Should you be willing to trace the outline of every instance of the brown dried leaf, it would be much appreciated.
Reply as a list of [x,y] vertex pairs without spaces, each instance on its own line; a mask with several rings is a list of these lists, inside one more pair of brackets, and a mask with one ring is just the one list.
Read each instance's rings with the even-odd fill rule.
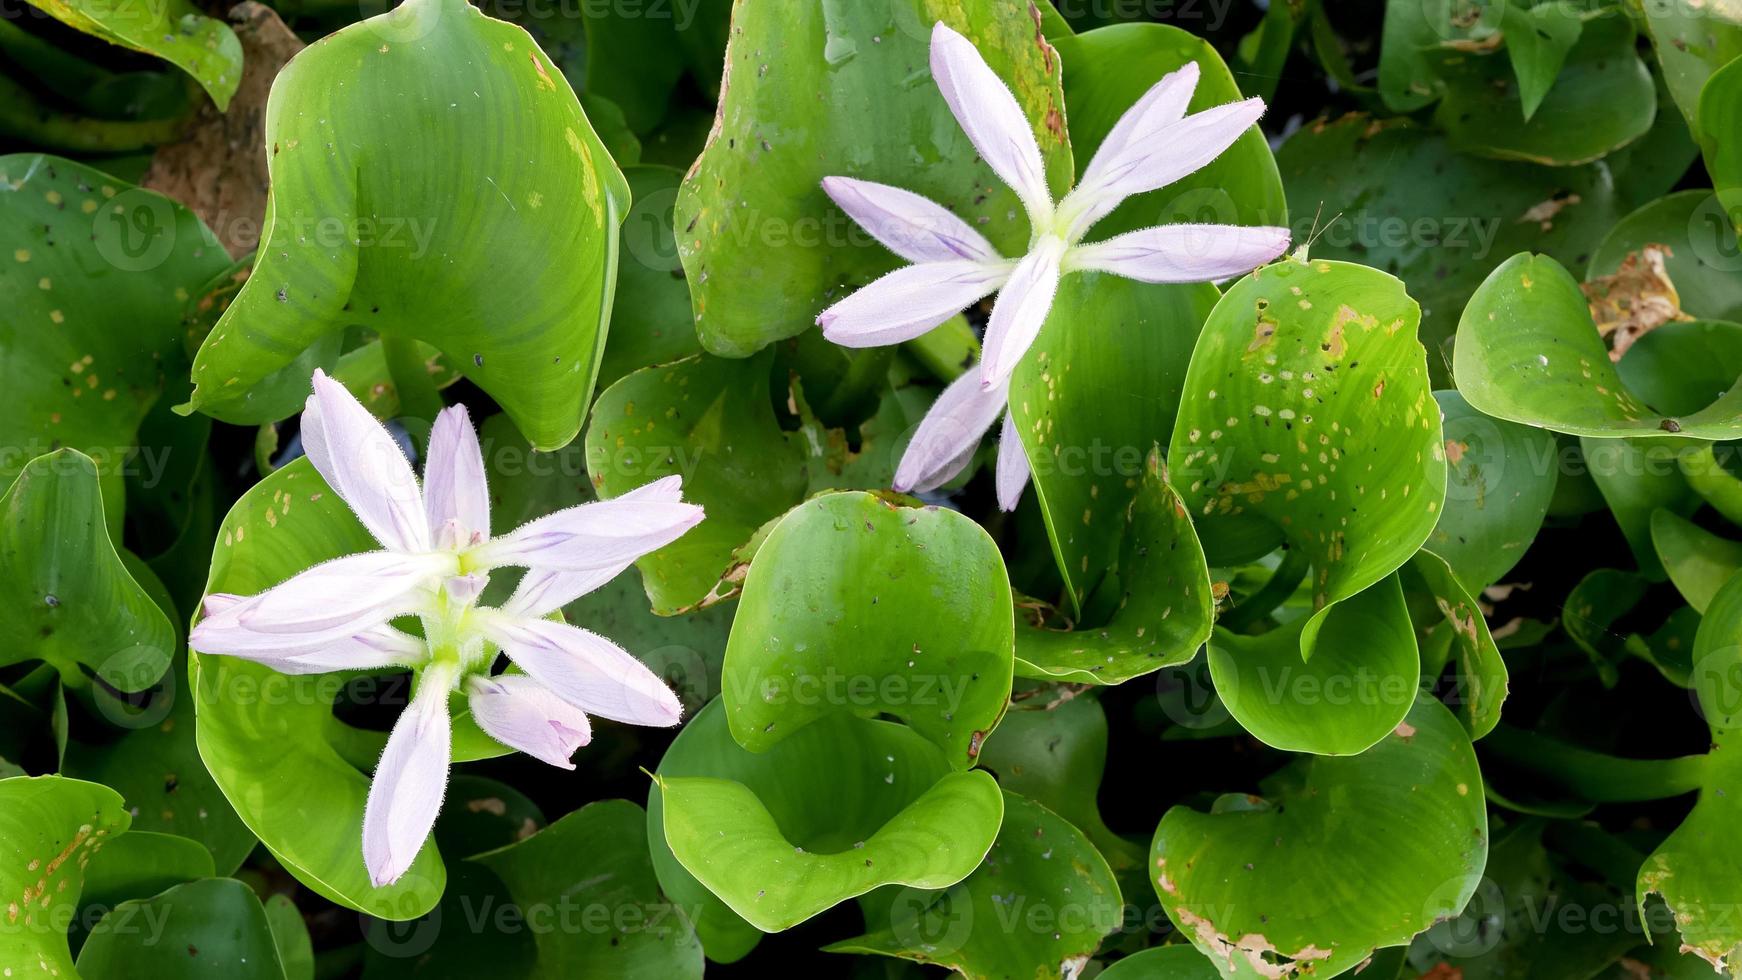
[[1666,322],[1692,320],[1680,307],[1678,294],[1667,273],[1664,260],[1674,253],[1662,244],[1650,244],[1636,252],[1629,253],[1614,274],[1596,278],[1582,285],[1592,317],[1600,333],[1609,343],[1611,360],[1618,361],[1637,339]]

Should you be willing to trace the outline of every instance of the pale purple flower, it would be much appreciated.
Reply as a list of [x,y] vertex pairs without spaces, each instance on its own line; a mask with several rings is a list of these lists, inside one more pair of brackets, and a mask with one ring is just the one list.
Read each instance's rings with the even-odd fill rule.
[[[502,537],[491,539],[485,466],[476,434],[462,405],[443,410],[432,428],[422,486],[389,432],[340,384],[317,370],[302,421],[302,439],[310,461],[384,548],[323,562],[252,598],[213,593],[188,641],[198,652],[245,658],[290,674],[403,667],[417,672],[413,697],[392,730],[371,784],[363,824],[363,854],[372,881],[380,887],[403,875],[433,827],[444,795],[451,755],[450,693],[463,690],[477,725],[499,742],[556,766],[572,769],[571,754],[591,739],[588,713],[631,724],[671,727],[681,719],[679,699],[652,671],[607,638],[545,617],[624,571],[636,559],[677,539],[702,519],[702,508],[682,502],[680,478],[668,477],[613,499],[575,506],[533,521]],[[498,609],[477,603],[492,569],[506,566],[527,568],[516,592]],[[490,674],[497,648],[522,672]],[[402,633],[391,620],[417,616],[424,637]]]
[[1032,227],[1029,250],[1021,259],[1006,259],[962,219],[924,197],[899,188],[836,175],[822,180],[823,189],[850,217],[889,249],[911,263],[867,285],[826,309],[816,320],[829,340],[848,347],[882,346],[914,339],[996,291],[980,366],[946,389],[919,428],[898,469],[894,484],[901,491],[933,489],[964,469],[983,434],[1005,413],[996,478],[1001,507],[1012,510],[1029,478],[1028,464],[1005,411],[1008,380],[1045,323],[1062,276],[1078,270],[1101,271],[1149,283],[1213,282],[1250,271],[1284,253],[1290,236],[1285,228],[1178,223],[1141,229],[1088,245],[1082,241],[1090,228],[1127,198],[1172,183],[1210,163],[1258,120],[1265,108],[1258,97],[1185,115],[1200,72],[1193,62],[1159,80],[1116,123],[1070,193],[1054,204],[1039,147],[1016,98],[968,40],[939,21],[932,34],[930,62],[933,77],[958,122],[983,159],[1020,198]]

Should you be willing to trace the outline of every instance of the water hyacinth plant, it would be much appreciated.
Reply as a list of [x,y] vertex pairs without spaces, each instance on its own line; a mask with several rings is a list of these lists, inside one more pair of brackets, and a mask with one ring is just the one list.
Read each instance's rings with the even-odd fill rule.
[[1742,873],[1731,842],[1742,786],[1742,196],[1742,13],[1725,3],[1664,0],[1386,0],[1166,3],[1047,0],[611,0],[574,6],[427,0],[362,8],[282,3],[32,3],[0,21],[0,637],[0,976],[179,979],[774,976],[1689,980],[1742,970]]

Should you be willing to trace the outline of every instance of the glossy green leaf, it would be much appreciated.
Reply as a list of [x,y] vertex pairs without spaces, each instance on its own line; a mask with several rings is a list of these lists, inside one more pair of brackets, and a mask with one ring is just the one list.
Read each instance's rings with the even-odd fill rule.
[[1438,408],[1431,396],[1423,349],[1415,336],[1420,311],[1399,280],[1371,268],[1337,262],[1288,260],[1262,268],[1229,288],[1209,318],[1194,353],[1169,455],[1170,467],[1213,563],[1250,562],[1283,538],[1312,560],[1311,590],[1317,610],[1301,634],[1301,651],[1310,654],[1318,625],[1328,608],[1378,582],[1408,559],[1429,536],[1446,492],[1446,468]]
[[1701,91],[1698,121],[1695,130],[1701,134],[1702,154],[1724,212],[1738,235],[1742,235],[1742,150],[1731,136],[1742,127],[1742,59],[1733,58],[1728,64],[1714,73]]
[[1742,901],[1742,862],[1725,842],[1739,818],[1738,808],[1742,795],[1742,764],[1736,751],[1738,730],[1742,722],[1742,576],[1733,576],[1711,600],[1697,632],[1693,657],[1693,680],[1699,707],[1712,732],[1713,751],[1706,757],[1701,788],[1693,810],[1648,858],[1638,873],[1637,897],[1642,909],[1649,895],[1658,894],[1674,913],[1684,951],[1695,953],[1723,973],[1742,961],[1742,928],[1731,911]]
[[1737,442],[1707,444],[1679,455],[1677,461],[1685,480],[1693,491],[1733,524],[1742,525],[1742,472],[1738,472]]
[[1357,755],[1390,734],[1403,720],[1417,696],[1420,660],[1407,606],[1395,578],[1388,578],[1333,606],[1317,624],[1318,634],[1312,657],[1302,662],[1303,631],[1313,619],[1305,616],[1260,636],[1242,636],[1220,628],[1209,643],[1208,660],[1217,695],[1240,725],[1264,743],[1280,749],[1324,755]]
[[1627,541],[1639,570],[1651,579],[1660,580],[1666,575],[1652,541],[1651,520],[1655,512],[1664,508],[1680,514],[1692,514],[1699,502],[1678,466],[1679,447],[1662,440],[1634,439],[1601,439],[1586,437],[1581,440],[1583,456],[1605,502]]
[[0,499],[0,627],[1,664],[41,660],[54,666],[68,685],[87,685],[86,667],[111,686],[124,691],[142,691],[157,681],[167,671],[176,646],[176,633],[167,616],[134,577],[111,541],[97,468],[89,456],[65,448],[30,461]]
[[695,924],[711,959],[727,963],[744,955],[759,938],[745,923],[767,932],[784,930],[838,903],[889,883],[936,890],[968,877],[992,846],[1004,812],[996,782],[983,771],[956,772],[937,747],[902,725],[833,713],[759,754],[741,748],[728,730],[724,706],[715,702],[688,723],[663,760],[647,806],[655,867],[666,894],[683,908],[700,910]]
[[1404,122],[1355,115],[1303,126],[1282,145],[1277,158],[1294,216],[1321,212],[1325,217],[1312,248],[1317,257],[1362,262],[1400,276],[1423,309],[1422,338],[1438,387],[1446,387],[1451,355],[1444,348],[1468,299],[1501,258],[1526,249],[1551,255],[1579,274],[1588,255],[1624,212],[1607,166],[1556,168],[1484,159],[1457,152],[1446,139]]
[[1484,611],[1475,597],[1481,594],[1470,590],[1454,576],[1453,569],[1436,553],[1425,548],[1414,556],[1402,575],[1406,592],[1420,591],[1433,608],[1416,626],[1425,646],[1440,632],[1450,635],[1447,641],[1457,662],[1445,700],[1462,721],[1473,739],[1480,739],[1498,723],[1509,688],[1508,669],[1489,629]]
[[1068,190],[1073,173],[1057,54],[1041,36],[1027,8],[991,0],[895,0],[886,4],[792,3],[781,0],[746,0],[735,5],[725,59],[726,73],[715,127],[678,195],[675,225],[701,342],[712,353],[740,357],[809,329],[830,297],[897,267],[899,260],[860,231],[821,191],[821,178],[836,175],[895,184],[936,201],[972,223],[1006,254],[1018,254],[1027,243],[1028,227],[1017,199],[979,160],[926,70],[931,26],[941,20],[968,37],[1016,93],[1040,141],[1054,195]]
[[597,380],[602,391],[630,373],[645,367],[673,362],[701,352],[692,317],[689,296],[673,232],[673,209],[683,173],[671,167],[635,166],[623,171],[635,201],[623,221],[611,326]]
[[1081,830],[1122,880],[1132,871],[1141,880],[1144,857],[1141,846],[1114,833],[1103,821],[1097,802],[1107,759],[1108,727],[1106,714],[1097,698],[1079,695],[1055,704],[1045,701],[1049,688],[1038,688],[1034,698],[1015,705],[985,744],[980,757],[981,764],[998,775],[1000,786],[1048,808]]
[[1672,511],[1658,510],[1651,515],[1650,529],[1653,545],[1669,577],[1683,597],[1696,611],[1703,613],[1720,588],[1742,568],[1742,543],[1712,533]]
[[[1457,149],[1482,155],[1552,166],[1576,165],[1595,161],[1637,140],[1651,128],[1657,109],[1656,90],[1649,71],[1636,52],[1636,35],[1631,19],[1615,11],[1586,20],[1566,54],[1564,63],[1534,113],[1515,73],[1520,58],[1514,49],[1511,56],[1441,47],[1432,59],[1446,86],[1433,118]],[[1508,20],[1520,18],[1563,24],[1577,15],[1572,4],[1547,3],[1535,6],[1530,15],[1513,9],[1515,4],[1492,4],[1506,10],[1501,23],[1513,38]]]
[[126,900],[148,898],[176,885],[214,876],[215,871],[211,855],[198,841],[176,835],[131,829],[107,842],[102,853],[91,861],[87,867],[80,899],[82,905],[108,909]]
[[1151,948],[1120,959],[1098,975],[1101,980],[1218,980],[1220,975],[1213,963],[1193,946],[1184,943]]
[[1711,75],[1742,54],[1742,13],[1722,3],[1690,3],[1679,0],[1641,0],[1639,8],[1664,72],[1665,78],[1678,106],[1697,135],[1699,131],[1699,112],[1701,92]]
[[220,19],[206,16],[191,0],[170,0],[148,3],[107,3],[96,0],[31,0],[33,5],[74,28],[120,46],[149,54],[171,62],[199,81],[221,111],[227,107],[241,80],[244,49],[232,29]]
[[[1106,274],[1084,272],[1064,279],[1045,327],[1012,376],[1009,399],[1012,417],[1030,464],[1032,491],[1039,502],[1071,604],[1079,608],[1119,556],[1127,516],[1158,435],[1173,429],[1193,345],[1218,296],[1214,285],[1150,285]],[[1108,398],[1111,392],[1133,393],[1133,397]]]
[[214,236],[191,211],[154,192],[132,187],[83,164],[39,154],[0,155],[0,330],[0,381],[8,395],[8,410],[0,419],[0,443],[10,450],[0,457],[0,483],[9,483],[33,457],[63,447],[80,450],[97,461],[105,476],[105,497],[112,503],[111,528],[121,529],[122,469],[159,459],[129,462],[141,425],[171,377],[185,370],[181,318],[188,298],[230,263]]
[[1165,474],[1153,450],[1138,480],[1133,500],[1115,517],[1120,560],[1103,588],[1120,597],[1110,618],[1100,627],[1058,630],[1020,620],[1016,632],[1016,670],[1022,677],[1113,685],[1192,658],[1208,637],[1214,620],[1215,600],[1203,549],[1178,493],[1165,482]]
[[[287,870],[314,891],[339,904],[385,919],[414,919],[435,905],[447,876],[433,843],[426,844],[403,878],[381,889],[371,885],[363,860],[361,826],[369,781],[344,751],[359,733],[333,716],[332,705],[347,678],[344,674],[281,675],[262,665],[231,657],[194,653],[191,671],[197,717],[197,743],[201,758],[243,820]],[[251,488],[224,519],[206,591],[253,595],[321,561],[375,548],[374,540],[304,458],[285,466]],[[381,751],[377,742],[359,754],[371,759]]]
[[[306,396],[304,350],[322,351],[345,329],[358,326],[390,339],[426,341],[495,399],[536,446],[554,449],[578,434],[596,374],[616,276],[618,226],[628,207],[628,188],[560,72],[522,29],[489,18],[460,0],[413,0],[310,46],[276,77],[265,121],[272,194],[257,267],[195,358],[192,406],[226,421],[255,424],[292,415]],[[454,141],[452,133],[492,133],[492,138]],[[273,384],[279,370],[297,384]],[[506,253],[527,261],[498,261]]]
[[640,370],[619,381],[599,397],[586,436],[587,467],[602,497],[610,498],[671,474],[681,475],[685,499],[703,507],[707,517],[679,540],[637,561],[656,612],[668,615],[699,605],[710,595],[733,563],[733,555],[762,525],[801,501],[806,484],[799,448],[780,430],[769,395],[770,357],[737,360],[697,355],[672,364]]
[[[539,976],[574,978],[643,978],[661,980],[703,976],[702,947],[684,911],[664,900],[648,854],[648,819],[641,807],[627,800],[604,800],[582,807],[525,840],[474,858],[498,875],[530,923],[555,920],[557,928],[535,928]],[[562,927],[564,910],[575,917],[579,927]]]
[[1629,389],[1617,372],[1576,282],[1558,262],[1546,256],[1518,254],[1499,266],[1471,299],[1459,324],[1455,366],[1459,390],[1472,406],[1488,415],[1576,435],[1600,438],[1680,435],[1717,440],[1742,435],[1742,390],[1732,389],[1699,411],[1667,416],[1655,411]]
[[281,980],[285,975],[262,902],[247,885],[233,879],[212,878],[173,887],[150,899],[127,901],[115,907],[96,925],[79,954],[77,966],[83,980],[119,980],[139,976],[244,980]]
[[[1172,24],[1135,23],[1109,26],[1054,40],[1064,67],[1063,85],[1073,154],[1086,165],[1120,117],[1163,76],[1193,61],[1202,72],[1187,109],[1191,113],[1242,99],[1242,91],[1212,43]],[[1098,240],[1139,228],[1182,221],[1256,225],[1286,225],[1288,210],[1276,164],[1262,133],[1255,127],[1242,135],[1211,164],[1163,188],[1130,198],[1095,226],[1093,237]]]
[[1486,863],[1488,834],[1480,773],[1466,733],[1449,711],[1430,698],[1421,698],[1396,732],[1357,757],[1312,759],[1304,764],[1298,787],[1272,799],[1240,796],[1207,814],[1182,807],[1169,809],[1158,828],[1151,852],[1157,892],[1172,922],[1230,978],[1245,970],[1276,975],[1310,970],[1314,975],[1333,976],[1362,962],[1376,947],[1402,944],[1437,919],[1459,913],[1475,889]]
[[817,497],[790,512],[765,539],[750,568],[725,654],[723,699],[733,738],[752,752],[763,752],[827,715],[887,713],[943,749],[953,768],[967,769],[1006,708],[1012,674],[1014,617],[1004,563],[987,532],[961,514],[932,507],[907,507],[892,498],[853,491]]
[[1464,4],[1451,0],[1386,0],[1377,84],[1385,105],[1396,113],[1414,112],[1443,96],[1446,86],[1439,61],[1450,52],[1493,45],[1505,7],[1501,4],[1479,3]]
[[[1527,122],[1535,114],[1567,62],[1567,56],[1582,35],[1583,23],[1570,4],[1550,2],[1532,6],[1508,3],[1502,10],[1500,26],[1504,36],[1506,50],[1515,76],[1524,118]],[[1577,84],[1582,78],[1576,71],[1583,66],[1575,65],[1567,84]]]
[[1004,823],[983,864],[970,876],[941,892],[900,891],[894,895],[887,928],[825,946],[829,952],[878,954],[947,967],[970,980],[1035,975],[1070,976],[1079,971],[1106,936],[1121,923],[1120,890],[1106,861],[1077,827],[1036,802],[1008,791],[1004,793]]
[[4,929],[0,929],[0,971],[11,969],[16,976],[76,976],[65,932],[79,900],[87,866],[109,840],[125,831],[130,821],[119,795],[102,785],[57,776],[19,777],[0,779],[0,849],[5,855],[0,867],[0,886],[6,895]]
[[1441,414],[1449,479],[1444,506],[1426,545],[1450,565],[1465,590],[1475,593],[1504,577],[1520,560],[1542,526],[1557,485],[1562,462],[1553,435],[1542,430],[1488,417],[1472,408],[1456,390],[1435,391]]
[[281,893],[270,895],[263,906],[285,980],[315,980],[315,956],[309,931],[301,912],[290,898]]

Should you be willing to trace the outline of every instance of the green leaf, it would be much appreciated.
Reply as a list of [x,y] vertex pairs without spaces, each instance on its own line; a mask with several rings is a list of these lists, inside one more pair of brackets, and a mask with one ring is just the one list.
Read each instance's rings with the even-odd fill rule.
[[[344,673],[288,676],[239,658],[195,653],[192,669],[199,755],[241,818],[284,867],[312,890],[341,905],[385,919],[412,919],[434,907],[447,876],[433,842],[426,843],[404,877],[389,887],[372,886],[362,859],[361,828],[369,778],[348,760],[354,754],[371,760],[380,752],[379,733],[363,733],[337,720],[331,708],[348,677]],[[304,457],[274,472],[244,494],[223,521],[206,591],[254,595],[321,561],[375,548],[375,542]],[[360,753],[347,750],[361,735],[369,744]]]
[[1450,52],[1491,48],[1496,39],[1505,5],[1485,2],[1466,3],[1450,0],[1386,0],[1377,80],[1378,90],[1386,106],[1396,113],[1414,112],[1443,96],[1447,84],[1439,61]]
[[[395,10],[312,44],[276,77],[265,121],[272,195],[255,271],[198,352],[191,406],[226,421],[251,424],[285,418],[306,398],[304,351],[329,368],[339,333],[356,326],[390,338],[427,341],[498,402],[536,447],[563,446],[579,432],[598,366],[616,275],[618,224],[628,207],[628,188],[559,71],[522,29],[489,18],[460,0],[411,0]],[[297,384],[274,384],[280,370]],[[489,139],[462,139],[465,133],[491,133]]]
[[1030,463],[1032,485],[1072,607],[1079,608],[1118,559],[1126,519],[1157,435],[1173,429],[1193,343],[1219,295],[1213,285],[1154,285],[1088,271],[1063,280],[1049,317],[1030,352],[1014,370],[1009,395],[1010,413]]
[[1679,447],[1663,440],[1643,439],[1599,439],[1587,437],[1581,439],[1582,453],[1592,477],[1623,534],[1641,572],[1652,580],[1663,580],[1665,573],[1652,542],[1651,522],[1653,513],[1663,508],[1682,514],[1693,514],[1699,503],[1678,466]]
[[74,28],[120,46],[167,60],[197,79],[221,111],[225,109],[241,82],[244,49],[232,29],[220,19],[205,16],[191,0],[173,0],[140,4],[103,2],[99,0],[30,0],[33,5]]
[[1375,269],[1342,262],[1288,260],[1261,268],[1230,288],[1212,312],[1194,352],[1169,454],[1170,466],[1213,564],[1233,564],[1257,559],[1282,539],[1311,559],[1314,612],[1300,635],[1302,654],[1310,654],[1318,625],[1331,606],[1366,589],[1402,565],[1430,535],[1446,492],[1447,475],[1438,408],[1431,395],[1423,350],[1415,335],[1420,311],[1399,280]]
[[1222,976],[1311,970],[1314,975],[1332,976],[1361,962],[1377,947],[1402,944],[1440,918],[1458,914],[1476,888],[1487,858],[1487,824],[1480,773],[1467,735],[1447,709],[1424,696],[1397,731],[1359,756],[1304,761],[1297,788],[1272,798],[1238,797],[1207,814],[1176,805],[1161,820],[1151,851],[1158,896],[1174,924],[1215,963]]
[[1217,695],[1240,725],[1264,743],[1283,750],[1324,755],[1358,755],[1391,733],[1403,720],[1416,699],[1421,669],[1416,640],[1402,592],[1393,576],[1333,606],[1316,623],[1318,634],[1312,658],[1302,662],[1303,630],[1316,621],[1306,615],[1260,636],[1243,636],[1219,628],[1208,646],[1208,660]]
[[673,232],[673,209],[683,173],[675,168],[657,166],[627,167],[624,172],[634,201],[622,224],[619,263],[609,336],[600,366],[598,384],[603,391],[634,370],[675,361],[701,352],[701,346],[695,332],[689,296]]
[[730,735],[723,706],[716,701],[689,722],[663,758],[647,807],[655,867],[666,894],[681,907],[700,910],[695,923],[711,959],[726,963],[741,957],[758,939],[742,920],[765,932],[784,930],[834,905],[885,884],[942,889],[971,874],[992,845],[1002,818],[1003,802],[995,781],[983,771],[956,772],[940,749],[905,726],[835,712],[758,754],[743,749]]
[[683,477],[684,498],[703,507],[707,517],[680,540],[638,560],[655,611],[666,616],[698,605],[708,598],[733,563],[733,553],[764,524],[800,502],[806,486],[800,449],[786,438],[776,419],[769,393],[770,355],[735,361],[702,354],[669,365],[636,371],[603,392],[596,404],[586,435],[587,467],[602,497],[614,497],[673,473]]
[[1525,249],[1551,255],[1579,274],[1586,257],[1623,213],[1607,166],[1556,168],[1483,159],[1456,151],[1446,139],[1405,122],[1353,115],[1303,126],[1285,142],[1277,155],[1292,214],[1324,213],[1323,232],[1311,246],[1318,257],[1366,263],[1400,276],[1423,309],[1422,342],[1428,347],[1437,387],[1446,387],[1450,358],[1445,346],[1470,295],[1493,269],[1496,259]]
[[1441,414],[1449,479],[1444,507],[1426,544],[1451,567],[1465,590],[1474,594],[1501,579],[1517,564],[1539,531],[1552,501],[1561,467],[1561,457],[1553,435],[1542,430],[1489,417],[1473,409],[1456,390],[1435,391]]
[[1483,610],[1475,597],[1481,593],[1470,590],[1455,577],[1449,564],[1434,552],[1424,548],[1413,557],[1401,576],[1407,592],[1421,592],[1431,602],[1432,610],[1417,620],[1417,632],[1423,644],[1435,642],[1433,636],[1443,629],[1457,661],[1448,702],[1474,739],[1480,739],[1497,725],[1509,688],[1508,668],[1490,632]]
[[1176,944],[1146,949],[1117,961],[1099,974],[1099,980],[1218,980],[1220,975],[1212,962],[1194,947],[1186,944]]
[[[256,894],[240,880],[212,878],[173,887],[150,899],[125,902],[114,908],[93,930],[78,956],[78,974],[86,980],[117,980],[141,976],[194,978],[203,977],[226,980],[282,980],[285,975],[265,910]],[[149,928],[156,921],[160,929]]]
[[150,897],[170,887],[213,876],[215,871],[210,852],[197,841],[175,835],[130,829],[108,841],[102,853],[90,861],[79,901],[85,907],[110,908],[124,901]]
[[144,691],[165,674],[176,647],[176,630],[149,593],[137,582],[113,544],[107,525],[97,467],[88,456],[67,448],[30,461],[0,499],[0,625],[0,664],[43,660],[58,670],[64,683],[78,688],[90,684],[85,667],[106,683],[123,691]]
[[1650,517],[1650,531],[1653,545],[1669,577],[1688,604],[1702,614],[1722,586],[1742,568],[1742,543],[1713,534],[1672,511],[1658,509]]
[[1702,320],[1742,321],[1742,248],[1738,247],[1735,230],[1718,196],[1709,190],[1686,190],[1664,196],[1632,212],[1614,226],[1592,254],[1586,279],[1615,274],[1627,257],[1651,245],[1662,245],[1665,272],[1673,285],[1682,311]]
[[830,299],[901,264],[835,208],[820,188],[821,178],[836,175],[894,184],[936,201],[973,224],[1006,255],[1020,254],[1028,240],[1027,222],[1016,198],[979,159],[928,74],[931,25],[941,20],[974,42],[992,67],[1014,90],[1036,132],[1055,196],[1069,189],[1073,171],[1056,53],[1040,35],[1028,9],[995,0],[895,0],[887,4],[793,4],[784,0],[742,0],[734,8],[725,59],[726,77],[714,130],[679,192],[675,224],[702,345],[715,354],[742,358],[774,341],[806,332]]
[[1670,91],[1697,138],[1700,132],[1700,104],[1702,90],[1713,73],[1742,55],[1742,13],[1722,4],[1689,3],[1682,0],[1642,0],[1639,6]]
[[1704,439],[1742,437],[1742,389],[1733,388],[1699,411],[1668,415],[1654,411],[1622,381],[1593,322],[1583,293],[1568,271],[1551,257],[1521,253],[1499,265],[1472,297],[1459,323],[1455,367],[1459,390],[1473,407],[1491,416],[1582,436],[1603,438],[1680,435]]
[[1696,635],[1693,659],[1693,680],[1699,707],[1712,732],[1713,749],[1706,759],[1702,786],[1693,809],[1674,832],[1657,847],[1639,870],[1636,888],[1642,910],[1648,895],[1659,894],[1674,914],[1684,950],[1699,955],[1722,974],[1742,961],[1742,927],[1729,911],[1742,902],[1742,866],[1735,851],[1723,842],[1742,815],[1742,756],[1737,749],[1737,732],[1742,726],[1742,654],[1742,576],[1733,576],[1710,601]]
[[727,647],[723,675],[725,710],[733,737],[747,749],[760,753],[826,716],[839,713],[892,715],[944,750],[954,769],[971,768],[982,743],[1005,711],[1013,668],[1013,612],[1005,569],[996,545],[978,524],[954,511],[903,506],[894,499],[861,492],[824,494],[792,510],[768,535],[751,565]]
[[[1189,113],[1240,100],[1243,96],[1232,73],[1210,42],[1179,27],[1156,23],[1135,23],[1110,26],[1055,40],[1064,68],[1063,81],[1071,146],[1076,157],[1087,164],[1120,117],[1164,75],[1194,61],[1202,71],[1188,107]],[[1142,227],[1183,221],[1254,225],[1287,225],[1288,209],[1276,163],[1261,131],[1253,126],[1209,165],[1165,187],[1128,199],[1095,226],[1093,238],[1099,240]]]
[[1506,50],[1515,76],[1525,121],[1531,119],[1560,74],[1569,52],[1580,38],[1583,22],[1572,5],[1552,1],[1535,6],[1505,3],[1501,16],[1501,29],[1504,34]]
[[[1510,3],[1503,21],[1521,18],[1535,21],[1534,28],[1559,22],[1570,26],[1558,29],[1554,45],[1568,43],[1572,32],[1578,32],[1552,87],[1540,96],[1540,109],[1533,114],[1513,75],[1521,57],[1515,50],[1506,61],[1497,55],[1442,48],[1432,58],[1446,83],[1433,120],[1446,131],[1453,146],[1475,154],[1552,166],[1568,166],[1592,162],[1636,141],[1650,130],[1657,111],[1656,87],[1644,62],[1637,56],[1635,30],[1630,19],[1617,11],[1593,17],[1579,31],[1566,20],[1577,15],[1571,7],[1550,3],[1536,6],[1527,15]],[[1518,73],[1529,93],[1542,84],[1540,71]]]
[[1677,460],[1684,478],[1695,493],[1733,524],[1742,525],[1742,475],[1737,472],[1737,442],[1705,444],[1696,449],[1681,454]]
[[1105,937],[1121,924],[1122,905],[1119,888],[1106,861],[1079,829],[1038,803],[1005,790],[1003,825],[985,860],[972,875],[941,892],[898,891],[894,895],[887,928],[825,946],[827,952],[876,954],[947,967],[972,980],[1034,975],[1072,976],[1080,970]]
[[1103,626],[1059,631],[1021,619],[1016,632],[1016,670],[1020,676],[1069,682],[1114,685],[1165,667],[1189,661],[1208,638],[1214,621],[1215,598],[1202,547],[1178,494],[1167,482],[1153,449],[1129,504],[1115,516],[1120,559],[1102,591],[1119,597],[1115,611]]
[[315,957],[311,938],[301,912],[288,896],[281,893],[271,895],[263,905],[285,980],[315,980]]
[[0,483],[10,483],[32,457],[66,446],[91,455],[103,472],[113,531],[122,527],[122,472],[139,441],[136,434],[170,377],[184,371],[181,316],[190,296],[230,263],[221,245],[195,214],[159,194],[130,186],[82,164],[38,154],[0,155],[0,291],[0,384],[7,393],[9,410],[0,417],[0,444],[13,449],[0,458]]
[[1727,65],[1714,73],[1701,90],[1698,119],[1695,131],[1701,134],[1700,141],[1705,164],[1725,213],[1738,234],[1742,236],[1742,149],[1732,135],[1742,128],[1742,58],[1733,58]]
[[0,930],[0,965],[20,976],[76,976],[65,933],[65,925],[74,916],[88,864],[110,839],[125,831],[130,821],[119,794],[99,784],[52,776],[0,778],[0,887],[6,895],[4,928]]
[[590,803],[523,841],[473,858],[500,876],[529,923],[549,919],[568,908],[580,908],[582,928],[534,929],[540,976],[572,978],[701,978],[703,970],[702,948],[683,909],[664,900],[648,854],[648,818],[640,806],[622,799]]

